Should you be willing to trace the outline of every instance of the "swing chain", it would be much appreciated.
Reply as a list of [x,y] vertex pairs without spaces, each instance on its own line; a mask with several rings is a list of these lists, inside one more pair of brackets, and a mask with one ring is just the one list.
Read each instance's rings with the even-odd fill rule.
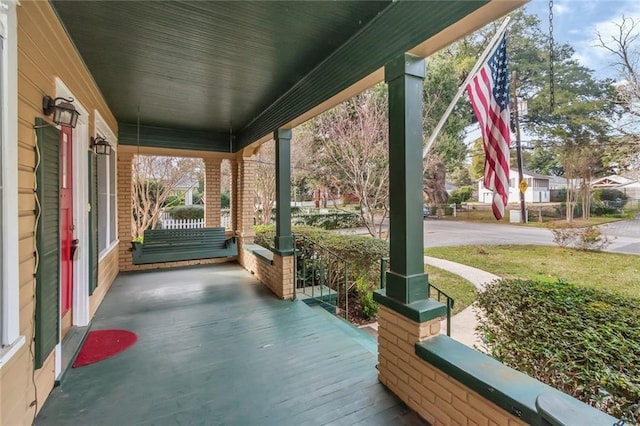
[[550,95],[550,112],[553,113],[555,104],[554,71],[554,46],[553,23],[553,0],[549,0],[549,65],[549,73]]

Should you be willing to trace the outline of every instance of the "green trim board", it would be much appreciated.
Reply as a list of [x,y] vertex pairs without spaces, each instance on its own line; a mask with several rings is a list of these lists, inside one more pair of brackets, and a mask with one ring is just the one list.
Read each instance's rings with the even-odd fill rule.
[[501,408],[532,425],[545,425],[536,408],[536,400],[539,395],[545,395],[546,400],[552,397],[561,401],[563,406],[569,407],[576,413],[574,418],[565,418],[566,424],[593,425],[613,425],[616,419],[533,378],[508,367],[491,357],[470,348],[444,335],[440,335],[415,344],[416,355],[449,376],[478,393]]
[[208,131],[190,130],[171,128],[165,128],[141,125],[138,129],[137,124],[119,123],[118,128],[118,143],[122,145],[178,149],[219,152],[231,152],[232,141],[234,137],[228,133],[216,133]]
[[35,122],[39,157],[39,164],[36,170],[36,194],[38,201],[36,205],[37,225],[36,229],[37,269],[35,275],[35,348],[34,363],[36,369],[41,368],[47,358],[59,341],[60,275],[60,254],[59,181],[60,131],[42,119],[36,118]]
[[426,299],[406,304],[398,301],[394,298],[388,297],[385,289],[381,289],[373,292],[374,300],[381,305],[393,310],[413,321],[419,323],[423,323],[446,315],[447,307],[442,303],[432,299]]

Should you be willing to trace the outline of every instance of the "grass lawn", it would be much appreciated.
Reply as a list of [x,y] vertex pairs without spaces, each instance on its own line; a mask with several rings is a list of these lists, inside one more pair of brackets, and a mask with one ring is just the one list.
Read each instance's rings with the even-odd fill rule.
[[[434,285],[454,299],[454,303],[453,314],[460,312],[474,301],[476,296],[476,289],[469,281],[455,274],[449,272],[429,265],[425,265],[425,271],[429,276],[429,282]],[[430,295],[435,298],[436,294]]]
[[[504,245],[502,246],[474,246],[438,247],[426,249],[425,254],[478,268],[505,278],[514,278],[555,280],[560,279],[577,285],[611,291],[621,295],[640,299],[640,256],[611,253],[578,251],[556,247],[524,245]],[[434,279],[434,283],[438,287],[438,282]]]

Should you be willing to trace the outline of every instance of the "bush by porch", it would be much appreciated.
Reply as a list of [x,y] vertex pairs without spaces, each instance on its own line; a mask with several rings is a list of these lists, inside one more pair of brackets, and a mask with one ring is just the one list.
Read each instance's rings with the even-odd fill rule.
[[633,299],[591,288],[586,288],[560,281],[510,279],[493,282],[477,298],[484,320],[478,328],[491,355],[506,365],[525,373],[616,417],[622,417],[631,405],[640,400],[640,319],[637,314],[640,299]]

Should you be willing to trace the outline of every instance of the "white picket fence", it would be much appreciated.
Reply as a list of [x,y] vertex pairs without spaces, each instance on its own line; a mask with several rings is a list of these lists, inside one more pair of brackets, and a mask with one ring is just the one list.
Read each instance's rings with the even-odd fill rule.
[[[161,227],[164,229],[188,229],[201,228],[205,227],[205,219],[186,219],[180,220],[172,219],[170,214],[164,211],[161,215]],[[228,209],[223,209],[221,212],[221,221],[220,226],[229,229],[231,226],[231,217]]]
[[162,229],[188,229],[201,228],[205,227],[205,223],[204,219],[191,219],[175,220],[170,218],[168,219],[163,219],[162,224]]

